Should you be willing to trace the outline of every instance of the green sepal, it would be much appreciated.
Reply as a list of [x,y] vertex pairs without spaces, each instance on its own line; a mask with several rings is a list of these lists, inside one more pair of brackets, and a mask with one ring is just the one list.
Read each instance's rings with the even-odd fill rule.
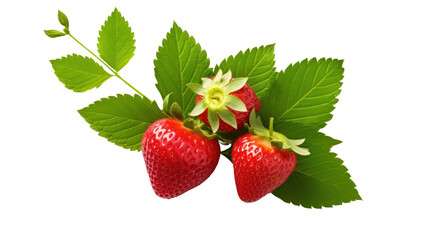
[[271,141],[271,144],[279,149],[282,149],[283,147],[283,142],[279,141]]
[[167,116],[168,117],[177,119],[182,121],[183,119],[183,113],[182,109],[178,103],[176,102],[172,103],[170,107],[171,108],[167,108],[169,107],[170,94],[171,95],[174,93],[170,93],[164,98],[163,103],[163,111]]
[[172,93],[170,93],[164,98],[163,103],[163,109],[166,110],[168,109],[169,103],[169,99],[170,95],[174,94]]
[[[251,128],[254,133],[254,135],[264,135],[268,129],[266,129],[263,125],[263,124],[259,117],[256,116],[256,112],[255,109],[252,109],[251,112],[249,119],[250,126],[248,127],[250,130]],[[269,137],[269,134],[268,136],[265,137]]]
[[206,138],[211,139],[215,138],[217,135],[207,129],[204,129],[204,123],[203,123],[198,119],[188,118],[183,121],[183,125],[187,128],[198,132],[205,136]]
[[199,129],[201,130],[197,130],[202,134],[207,138],[210,139],[212,139],[216,138],[216,134],[208,132],[207,130]]
[[[224,84],[226,85],[225,88],[226,92],[231,93],[239,90],[244,87],[248,79],[249,78],[236,78],[232,80],[228,83],[227,81],[226,83],[228,84]],[[230,71],[229,72],[230,74]]]
[[226,123],[233,127],[233,128],[237,129],[237,122],[235,116],[230,110],[226,109],[225,109],[218,112],[219,117]]
[[[173,118],[181,120],[183,119],[183,113],[182,115],[180,114],[181,108],[177,109],[177,106],[174,106],[174,110],[173,108],[174,102],[169,109],[170,101],[170,95],[174,94],[172,93],[170,93],[164,98],[163,103],[163,113],[169,118]],[[174,115],[173,113],[174,111]]]
[[194,129],[195,129],[196,124],[194,119],[190,118],[187,118],[184,122],[183,120],[183,125],[188,128],[193,130]]
[[247,130],[248,128],[249,133],[252,135],[257,135],[254,130],[254,128],[252,128],[249,124],[245,123],[244,125]]
[[48,37],[53,38],[64,36],[66,35],[65,33],[57,30],[44,30],[45,33]]
[[208,120],[211,127],[213,131],[213,132],[217,132],[217,131],[219,127],[219,119],[216,112],[210,111],[208,111]]
[[179,120],[183,120],[183,112],[181,108],[177,102],[175,102],[171,105],[170,109],[170,113],[174,118]]
[[288,151],[292,151],[300,155],[306,156],[311,154],[308,149],[297,146],[304,143],[305,139],[296,139],[298,140],[289,139],[284,135],[273,130],[273,124],[274,120],[272,117],[270,120],[270,128],[268,129],[263,126],[262,120],[258,117],[256,115],[255,109],[252,109],[249,119],[250,126],[246,125],[252,135],[256,135],[267,138],[269,139],[272,145],[280,149],[284,149]]
[[[223,74],[220,78],[220,85],[222,88],[225,87],[230,84],[233,80],[231,80],[232,76],[232,74],[230,70],[228,71],[226,72],[228,73]],[[222,73],[220,70],[218,73]],[[239,87],[238,89],[240,89]]]
[[228,99],[226,103],[226,106],[236,111],[245,112],[247,112],[247,109],[243,101],[238,98],[234,96],[230,95],[229,97],[228,95]]
[[203,100],[202,100],[198,102],[194,108],[188,115],[191,116],[197,116],[203,113],[207,108],[207,106],[205,105]]
[[188,87],[195,93],[199,95],[204,95],[204,90],[201,84],[195,83],[190,83],[186,84],[187,86]]
[[59,10],[58,11],[58,19],[61,25],[62,25],[67,29],[69,29],[69,21],[67,17],[64,13]]
[[288,140],[291,144],[292,145],[300,145],[304,143],[305,139],[299,139],[295,140],[289,139]]
[[305,156],[310,155],[310,153],[308,149],[306,148],[302,148],[298,146],[294,145],[292,145],[290,149],[296,153],[300,155]]

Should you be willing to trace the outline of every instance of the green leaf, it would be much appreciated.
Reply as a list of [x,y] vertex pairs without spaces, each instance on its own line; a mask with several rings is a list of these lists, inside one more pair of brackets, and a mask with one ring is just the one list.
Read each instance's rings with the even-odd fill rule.
[[162,112],[154,101],[150,101],[148,98],[137,95],[132,96],[127,94],[123,95],[118,94],[117,96],[111,96],[97,101],[85,108],[78,111],[83,118],[89,123],[91,128],[98,132],[100,136],[107,138],[107,140],[126,149],[141,151],[141,143],[143,135],[146,130],[151,124],[157,120],[165,117]]
[[307,125],[311,125],[319,129],[325,126],[327,121],[332,118],[331,112],[334,108],[334,104],[338,101],[336,98],[339,94],[342,83],[344,69],[342,68],[343,60],[331,59],[323,59],[317,60],[314,58],[309,61],[305,60],[289,66],[285,71],[282,71],[276,75],[265,97],[261,99],[262,108],[259,114],[266,123],[271,116],[280,121],[294,122]]
[[154,61],[155,69],[155,74],[157,81],[156,86],[163,98],[170,93],[175,93],[170,96],[171,102],[177,102],[182,108],[184,114],[184,118],[186,118],[195,105],[196,95],[185,84],[192,83],[201,83],[201,77],[210,77],[212,73],[212,69],[209,68],[209,60],[205,51],[201,49],[200,45],[196,43],[194,38],[184,31],[175,23],[159,48]]
[[69,21],[67,17],[64,13],[59,10],[58,11],[58,19],[61,25],[63,25],[67,30],[69,27]]
[[292,138],[306,138],[303,147],[309,148],[311,153],[309,156],[301,156],[297,155],[298,161],[297,165],[294,171],[284,184],[272,192],[276,196],[286,202],[309,208],[331,207],[352,201],[361,199],[354,183],[350,178],[347,168],[343,165],[343,161],[337,157],[337,154],[330,152],[331,147],[341,142],[325,135],[312,128],[297,124],[276,123],[279,128],[276,130]]
[[60,59],[50,60],[51,63],[56,75],[62,83],[64,83],[66,88],[70,89],[76,92],[83,92],[99,86],[112,76],[108,73],[98,64],[91,58],[85,57],[79,55],[73,54],[74,55],[69,55]]
[[239,77],[248,77],[247,83],[255,92],[259,98],[263,96],[268,87],[270,83],[271,78],[275,72],[274,62],[274,45],[269,45],[265,46],[262,46],[258,48],[248,49],[244,52],[240,51],[237,55],[228,57],[228,58],[223,60],[220,64],[215,67],[215,73],[220,69],[225,72],[231,69],[232,73],[232,77],[236,78]]
[[101,58],[105,61],[114,69],[118,71],[124,67],[130,60],[134,55],[135,47],[135,43],[134,34],[131,30],[128,23],[118,10],[115,7],[115,9],[105,22],[100,31],[97,45],[99,54]]
[[60,31],[56,30],[44,30],[45,34],[49,37],[54,38],[59,37],[67,35],[66,34]]

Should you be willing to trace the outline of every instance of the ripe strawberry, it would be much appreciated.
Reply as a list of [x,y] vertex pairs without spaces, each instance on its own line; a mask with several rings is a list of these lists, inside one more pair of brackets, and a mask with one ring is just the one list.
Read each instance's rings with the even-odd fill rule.
[[210,125],[214,133],[218,130],[226,132],[231,132],[239,130],[243,128],[244,124],[248,122],[251,109],[259,111],[261,107],[261,104],[252,88],[247,83],[246,85],[247,78],[231,78],[231,71],[229,71],[223,75],[220,69],[216,76],[210,79],[208,78],[203,78],[203,84],[201,85],[193,83],[187,85],[196,93],[197,93],[196,106],[190,114],[192,116],[198,116],[205,124]]
[[288,139],[283,135],[272,130],[272,119],[270,122],[270,131],[263,126],[261,120],[257,118],[253,109],[250,118],[251,127],[248,132],[241,135],[234,143],[232,153],[232,160],[237,191],[241,200],[245,202],[253,202],[258,200],[274,190],[286,181],[294,169],[297,163],[297,158],[295,152],[302,155],[309,155],[309,150],[296,146],[304,142],[304,139],[298,140],[292,140]]
[[148,127],[142,139],[142,152],[153,189],[157,195],[163,198],[174,198],[199,185],[207,179],[212,173],[216,167],[220,156],[220,146],[216,139],[208,139],[199,131],[190,129],[184,126],[182,121],[174,119],[160,119]]

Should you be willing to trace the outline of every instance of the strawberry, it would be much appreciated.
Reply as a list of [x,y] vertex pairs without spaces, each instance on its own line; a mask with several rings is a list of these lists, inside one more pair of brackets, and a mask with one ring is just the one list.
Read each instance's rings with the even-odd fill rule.
[[256,117],[255,111],[251,111],[250,122],[251,126],[248,132],[241,134],[234,143],[232,151],[232,160],[237,191],[241,200],[245,202],[253,202],[258,200],[274,190],[286,181],[294,169],[297,163],[297,158],[295,152],[304,155],[311,154],[305,149],[297,146],[305,141],[304,139],[296,140],[287,139],[284,135],[273,131],[273,119],[270,120],[270,129],[266,129],[262,124],[261,120]]
[[208,78],[203,78],[203,84],[189,83],[188,87],[197,94],[196,105],[192,112],[188,115],[193,116],[198,116],[205,124],[210,125],[214,133],[218,130],[226,132],[231,132],[239,130],[243,128],[245,123],[249,121],[250,110],[254,109],[259,112],[261,104],[253,89],[247,84],[247,78],[231,78],[231,71],[229,71],[223,75],[220,69],[216,76],[210,79]]
[[197,186],[204,182],[212,173],[217,166],[220,155],[220,146],[216,139],[210,139],[205,136],[197,129],[192,129],[185,127],[182,121],[175,119],[160,119],[149,126],[144,134],[142,141],[142,152],[153,189],[158,196],[169,199],[176,197]]

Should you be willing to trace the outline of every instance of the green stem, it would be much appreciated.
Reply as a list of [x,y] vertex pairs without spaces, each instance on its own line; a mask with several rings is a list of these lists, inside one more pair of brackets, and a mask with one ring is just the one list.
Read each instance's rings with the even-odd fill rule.
[[119,73],[112,68],[105,62],[79,41],[70,33],[68,33],[69,36],[85,49],[97,59],[110,70],[113,74],[136,92],[142,96],[145,97],[143,94],[130,84],[118,74]]
[[121,80],[127,85],[131,88],[136,92],[142,96],[145,97],[143,94],[130,84],[124,79],[120,76],[119,76],[117,72],[114,72],[115,76],[119,78]]
[[197,128],[202,128],[204,126],[204,122],[199,122],[197,126]]
[[274,118],[272,117],[270,117],[269,128],[269,135],[272,140],[273,134],[273,124]]
[[220,140],[225,143],[224,145],[232,144],[232,141],[226,138],[225,138],[222,136],[218,134],[216,134],[216,138]]

